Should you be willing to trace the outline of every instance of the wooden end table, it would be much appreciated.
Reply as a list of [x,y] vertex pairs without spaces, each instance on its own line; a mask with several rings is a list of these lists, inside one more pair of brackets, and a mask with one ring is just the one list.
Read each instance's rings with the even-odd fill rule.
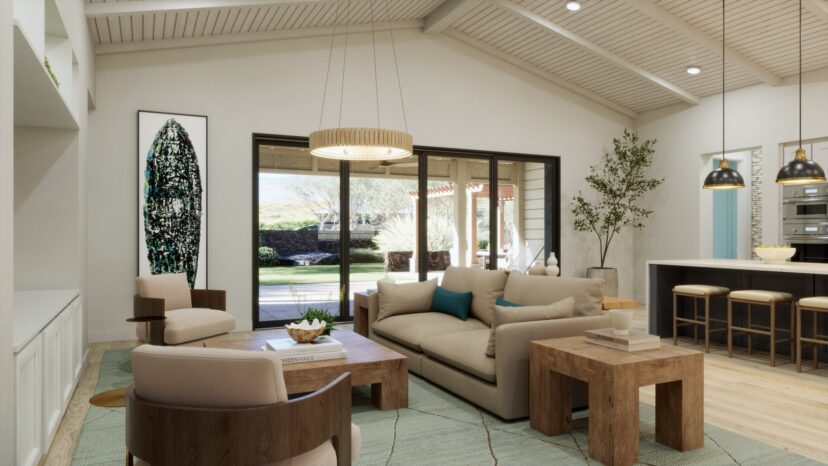
[[703,416],[703,353],[691,349],[667,345],[658,349],[635,352],[627,352],[589,343],[583,336],[531,342],[530,358],[530,426],[546,435],[559,435],[571,432],[571,378],[589,383],[589,456],[607,465],[633,465],[639,460],[639,387],[656,384],[656,441],[677,450],[686,451],[704,447]]
[[632,299],[618,297],[604,296],[602,300],[602,310],[619,309],[636,307],[640,304],[636,300]]
[[[371,400],[376,407],[382,410],[408,407],[408,369],[406,357],[350,330],[334,330],[331,336],[343,343],[347,354],[346,358],[300,363],[283,364],[283,371],[287,392],[291,394],[311,392],[322,388],[344,372],[350,372],[352,386],[361,385],[371,385]],[[208,339],[199,342],[205,347],[238,349],[260,351],[265,347],[267,339],[288,338],[287,330],[281,329],[226,334]]]
[[353,311],[354,325],[354,332],[367,338],[369,334],[368,322],[369,316],[369,303],[371,292],[354,292],[354,307]]

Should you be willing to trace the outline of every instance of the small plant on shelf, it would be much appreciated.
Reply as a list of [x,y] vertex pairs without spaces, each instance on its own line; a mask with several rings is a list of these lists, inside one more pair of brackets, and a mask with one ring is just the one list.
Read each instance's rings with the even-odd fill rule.
[[61,86],[57,78],[52,69],[48,58],[44,58],[44,64],[47,71],[51,78],[54,82],[57,87]]

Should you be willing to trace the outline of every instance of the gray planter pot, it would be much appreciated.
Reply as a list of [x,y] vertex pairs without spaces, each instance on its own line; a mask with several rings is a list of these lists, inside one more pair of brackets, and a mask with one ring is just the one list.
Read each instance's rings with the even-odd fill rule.
[[587,269],[587,278],[601,278],[604,282],[603,292],[604,290],[604,296],[618,297],[618,272],[616,268],[606,268],[592,267]]

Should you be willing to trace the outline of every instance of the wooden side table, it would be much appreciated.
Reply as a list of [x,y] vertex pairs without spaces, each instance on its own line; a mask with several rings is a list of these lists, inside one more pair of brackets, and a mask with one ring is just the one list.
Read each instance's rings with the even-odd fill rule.
[[604,296],[602,302],[602,310],[618,309],[623,308],[629,308],[636,307],[640,304],[636,300],[632,299],[608,296]]
[[635,352],[626,352],[589,343],[584,336],[532,342],[530,356],[530,426],[547,435],[559,435],[571,432],[571,378],[589,383],[589,456],[607,465],[631,465],[637,463],[639,446],[639,387],[656,384],[656,438],[658,442],[680,451],[687,451],[704,447],[703,416],[703,353],[683,347],[665,346],[658,349]]
[[368,322],[369,318],[369,311],[368,309],[371,292],[354,292],[354,307],[353,311],[354,323],[354,331],[364,337],[368,338],[369,334]]

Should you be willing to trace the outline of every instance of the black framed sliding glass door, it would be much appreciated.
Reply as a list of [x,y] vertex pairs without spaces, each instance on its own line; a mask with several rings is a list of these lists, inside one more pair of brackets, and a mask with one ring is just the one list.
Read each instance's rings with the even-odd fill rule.
[[377,280],[416,281],[441,276],[449,265],[526,270],[533,260],[544,260],[550,250],[560,254],[559,159],[551,157],[420,147],[407,159],[385,162],[342,162],[312,157],[307,149],[307,138],[253,134],[253,328],[276,327],[296,320],[309,308],[325,309],[341,321],[352,321],[353,293],[376,288]]

